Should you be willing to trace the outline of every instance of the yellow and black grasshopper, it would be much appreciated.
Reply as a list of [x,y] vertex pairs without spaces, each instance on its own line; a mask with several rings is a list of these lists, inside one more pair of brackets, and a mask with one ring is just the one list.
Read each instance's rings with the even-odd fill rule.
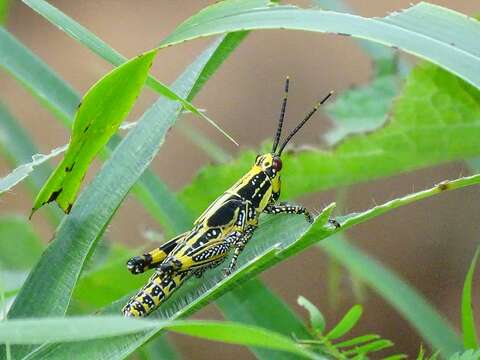
[[[285,92],[276,134],[271,152],[256,157],[254,165],[245,175],[213,202],[195,222],[193,229],[177,236],[161,246],[143,255],[131,258],[127,263],[128,270],[134,274],[142,273],[148,269],[156,269],[154,274],[147,283],[123,308],[123,315],[136,317],[148,315],[188,278],[193,275],[200,277],[206,270],[217,266],[226,259],[230,250],[234,251],[230,264],[225,270],[226,276],[233,271],[238,257],[252,236],[258,225],[258,220],[261,213],[276,214],[284,213],[303,214],[310,223],[314,220],[305,207],[291,205],[283,203],[276,205],[281,189],[280,173],[282,168],[281,154],[287,144],[325,101],[331,96],[331,92],[311,110],[278,148],[286,108],[289,83],[288,77],[285,84]],[[333,225],[339,226],[336,221],[332,220]]]

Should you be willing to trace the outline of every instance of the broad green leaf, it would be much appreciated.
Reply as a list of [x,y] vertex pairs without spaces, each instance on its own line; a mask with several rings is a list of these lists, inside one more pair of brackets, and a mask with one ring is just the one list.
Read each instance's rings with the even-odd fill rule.
[[[357,183],[451,161],[480,155],[480,92],[456,77],[430,64],[425,64],[413,70],[407,80],[402,94],[395,103],[392,113],[386,126],[372,133],[354,135],[341,142],[332,150],[305,150],[283,155],[282,186],[282,197],[288,199],[314,192]],[[205,167],[191,183],[182,190],[180,196],[184,203],[193,211],[200,211],[219,195],[220,191],[235,182],[239,175],[249,169],[255,158],[256,153],[250,150],[245,152],[230,164]],[[207,186],[215,181],[216,187]]]
[[149,342],[142,347],[137,351],[136,355],[139,360],[157,360],[160,353],[163,360],[181,360],[180,356],[174,345],[170,342],[166,335],[155,339]]
[[[91,32],[47,2],[43,0],[23,0],[23,2],[44,17],[54,25],[65,32],[97,54],[116,66],[119,66],[126,61],[126,58],[113,49]],[[171,100],[178,101],[189,111],[201,117],[208,122],[230,140],[238,146],[237,142],[211,119],[200,111],[188,101],[174,91],[151,76],[148,76],[146,83],[147,85],[167,98]]]
[[[16,298],[9,313],[9,318],[49,316],[60,316],[66,313],[75,286],[87,260],[94,250],[103,232],[116,210],[131,188],[144,172],[164,141],[167,130],[173,125],[176,118],[181,111],[181,107],[178,103],[161,98],[152,106],[118,146],[98,174],[82,193],[71,213],[60,225],[53,240],[31,273],[24,286]],[[220,43],[221,39],[204,52],[184,73],[174,85],[175,89],[184,96],[190,91],[203,67]],[[17,348],[15,353],[18,357],[25,355],[28,349]],[[103,207],[97,207],[100,202]],[[57,279],[53,283],[50,279]]]
[[63,160],[57,167],[38,194],[33,207],[32,213],[43,205],[55,200],[65,213],[69,213],[77,196],[82,181],[90,164],[101,149],[114,134],[133,106],[143,87],[147,74],[158,51],[154,50],[138,56],[118,67],[106,75],[88,90],[77,110],[73,126],[71,140],[67,151]]
[[17,270],[26,270],[33,266],[40,256],[43,250],[43,246],[40,239],[33,229],[30,223],[25,218],[12,215],[0,216],[0,269]]
[[385,266],[343,239],[340,233],[320,245],[322,249],[339,262],[381,296],[403,316],[434,349],[439,349],[444,356],[448,356],[462,349],[461,342],[452,326],[435,310],[433,306],[403,279]]
[[354,305],[344,316],[335,327],[326,334],[326,339],[333,340],[339,338],[343,336],[351,330],[357,323],[359,321],[363,311],[362,305]]
[[[310,338],[310,334],[296,314],[275,294],[265,285],[257,279],[252,279],[222,296],[216,302],[223,316],[228,320],[261,327],[265,328],[290,337],[293,335],[297,338],[302,339],[306,339]],[[291,359],[292,355],[259,348],[251,348],[257,359]]]
[[[241,345],[258,346],[285,351],[311,359],[321,359],[298,345],[289,338],[262,328],[230,322],[206,321],[182,321],[174,322],[130,319],[117,316],[87,316],[81,317],[37,319],[22,319],[8,320],[0,322],[0,335],[1,343],[8,342],[14,344],[40,344],[46,342],[58,343],[63,342],[78,342],[86,340],[112,337],[155,329],[166,328],[174,332],[206,339]],[[87,359],[81,352],[74,358],[81,359]]]
[[437,64],[455,74],[476,87],[480,87],[480,75],[478,71],[480,64],[480,47],[478,40],[480,33],[480,23],[476,20],[449,9],[426,3],[420,3],[401,12],[395,13],[383,18],[366,18],[359,16],[315,9],[303,9],[290,5],[276,5],[272,3],[266,6],[259,0],[228,0],[207,7],[181,24],[166,39],[161,42],[160,47],[165,47],[201,37],[232,31],[262,29],[286,29],[333,33],[353,36],[397,48]]
[[297,303],[308,311],[309,315],[311,328],[316,332],[321,333],[325,330],[326,323],[323,315],[316,306],[303,296],[299,296],[297,299]]
[[475,270],[478,257],[480,252],[480,247],[476,251],[471,263],[467,274],[465,279],[464,284],[462,295],[461,315],[462,321],[462,328],[464,348],[467,349],[475,349],[479,347],[478,344],[477,336],[475,327],[475,323],[472,305],[472,294],[473,278]]
[[[480,174],[451,181],[446,181],[432,188],[398,198],[360,213],[351,214],[338,219],[342,226],[341,230],[336,229],[327,223],[334,206],[327,207],[311,225],[306,224],[303,218],[296,216],[283,216],[267,217],[254,235],[250,246],[246,247],[238,262],[238,271],[225,279],[221,269],[217,268],[205,273],[202,279],[192,279],[174,293],[170,299],[150,316],[154,318],[175,319],[187,316],[239,285],[251,279],[260,272],[300,252],[313,244],[333,235],[337,231],[346,230],[352,226],[369,220],[401,206],[433,196],[442,192],[480,183]],[[87,356],[98,356],[113,359],[123,359],[144,343],[156,335],[158,330],[141,334],[124,336],[106,341],[100,340],[89,342],[87,346],[72,343],[59,346],[43,346],[29,358],[41,358],[46,355],[59,358],[83,352]],[[457,339],[447,324],[435,313],[423,322],[437,319],[441,321],[434,322],[436,335],[444,341],[439,347],[448,355],[462,348]],[[109,308],[108,312],[118,313],[128,298],[122,298]],[[413,304],[422,304],[423,298]],[[373,277],[378,275],[375,271],[371,271]],[[438,339],[432,336],[429,341]],[[393,278],[392,283],[398,285]],[[413,325],[419,326],[414,320]],[[358,261],[358,255],[353,260]],[[426,324],[420,324],[421,329]]]

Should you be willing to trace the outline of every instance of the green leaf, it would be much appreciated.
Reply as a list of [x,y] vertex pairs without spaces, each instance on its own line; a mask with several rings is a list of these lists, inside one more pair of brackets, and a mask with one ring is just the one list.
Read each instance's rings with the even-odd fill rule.
[[[274,293],[265,285],[257,279],[252,279],[222,296],[216,302],[223,316],[228,320],[261,327],[271,330],[289,337],[294,336],[303,339],[310,338],[309,332],[295,313]],[[255,355],[257,359],[291,359],[292,355],[259,348],[251,348],[252,351]]]
[[462,295],[461,315],[462,321],[462,326],[464,349],[475,349],[479,347],[475,327],[475,323],[473,311],[472,306],[472,294],[473,278],[475,270],[478,257],[480,252],[480,248],[477,249],[471,263],[467,274],[465,279],[464,284]]
[[40,239],[33,229],[30,223],[25,218],[12,215],[0,216],[0,269],[17,270],[26,270],[33,266],[40,256],[43,250],[43,246]]
[[337,234],[321,245],[322,249],[344,266],[392,305],[418,332],[433,348],[438,349],[446,356],[451,355],[462,348],[461,343],[452,326],[435,310],[433,306],[403,279],[385,266],[345,240],[341,234]]
[[351,330],[357,323],[362,315],[363,309],[361,305],[354,305],[344,316],[336,326],[326,334],[326,339],[333,340],[339,338],[343,336]]
[[[237,286],[251,279],[262,271],[298,253],[312,245],[330,236],[339,230],[328,224],[333,208],[329,205],[316,219],[312,225],[306,224],[303,218],[296,216],[282,216],[266,217],[255,234],[250,246],[246,247],[238,261],[238,271],[225,279],[221,269],[217,268],[205,273],[202,279],[191,279],[171,296],[172,297],[150,316],[157,318],[164,318],[173,319],[188,316],[229,291],[232,287]],[[93,341],[86,346],[73,343],[56,346],[44,346],[35,353],[35,359],[46,355],[59,358],[71,355],[77,354],[81,351],[87,356],[107,357],[113,359],[120,359],[127,356],[144,343],[156,335],[159,331],[151,331],[146,333],[120,337],[106,341],[100,340]],[[442,183],[435,187],[392,200],[361,213],[352,214],[338,219],[341,223],[343,231],[354,225],[367,221],[401,206],[433,196],[442,192],[480,183],[480,174]],[[439,347],[447,353],[453,349],[459,349],[455,334],[448,332],[450,328],[446,322],[440,321],[435,324],[435,332],[449,335],[441,339],[445,341]],[[110,306],[108,312],[118,313],[128,298],[123,298]],[[439,317],[435,313],[428,321]],[[422,302],[418,301],[414,305]]]
[[393,346],[393,344],[390,340],[380,339],[361,346],[356,347],[355,349],[349,350],[344,352],[344,354],[348,355],[361,354],[367,354],[373,352],[379,351],[389,347]]
[[311,327],[315,332],[322,333],[325,329],[326,323],[324,317],[317,307],[304,297],[300,295],[297,299],[297,303],[308,311],[310,319],[310,323]]
[[421,3],[401,12],[382,18],[366,18],[359,16],[315,9],[301,9],[291,5],[276,5],[272,3],[266,6],[259,0],[229,0],[207,7],[178,26],[159,46],[164,47],[205,36],[240,30],[269,29],[286,29],[345,34],[380,43],[384,45],[395,47],[441,66],[478,88],[480,84],[480,75],[477,70],[480,65],[480,46],[477,40],[480,35],[480,24],[474,19],[449,9],[426,3]]
[[[285,351],[311,359],[320,359],[285,336],[257,327],[230,322],[206,321],[182,321],[174,322],[130,319],[117,316],[87,316],[81,317],[34,319],[22,319],[8,320],[0,322],[0,337],[3,343],[7,342],[13,344],[39,344],[47,342],[55,343],[68,342],[79,342],[87,340],[112,337],[142,332],[154,329],[166,328],[175,332],[200,338],[234,344],[253,346],[259,346],[271,349]],[[76,358],[81,359],[87,358],[80,352]]]
[[[335,127],[324,135],[325,138],[330,145],[335,144],[349,135],[357,133],[370,132],[383,126],[388,117],[388,112],[392,104],[393,100],[398,94],[400,87],[400,82],[398,76],[394,73],[388,73],[381,76],[376,76],[370,84],[343,92],[334,102],[326,106],[326,110],[328,114],[334,121]],[[391,63],[396,63],[393,59]]]
[[[57,230],[55,237],[31,273],[9,312],[9,318],[49,316],[60,316],[66,313],[75,286],[82,270],[95,248],[99,239],[121,202],[152,160],[164,141],[166,133],[182,110],[179,104],[162,98],[152,106],[119,145],[94,179],[81,194],[76,205]],[[205,64],[221,42],[221,38],[202,54],[184,73],[175,84],[174,88],[183,95],[187,95]],[[26,353],[29,349],[16,349],[16,356],[20,357]],[[100,202],[103,207],[97,207]]]
[[[339,143],[334,149],[327,151],[317,149],[305,150],[283,155],[282,184],[282,197],[287,199],[297,197],[314,192],[362,182],[438,164],[480,155],[480,92],[456,77],[430,64],[425,64],[413,70],[407,80],[402,94],[396,102],[390,118],[386,126],[372,133],[354,135]],[[205,167],[191,183],[182,190],[179,198],[193,211],[201,211],[226,188],[236,181],[237,176],[249,169],[257,154],[253,151],[245,151],[233,163]],[[215,181],[216,187],[208,186]]]
[[480,356],[480,350],[475,350],[471,349],[463,352],[459,352],[450,357],[449,360],[478,360]]
[[335,346],[337,348],[344,347],[348,347],[375,340],[380,338],[380,336],[375,334],[367,334],[369,335],[364,335],[356,337],[351,339],[336,343]]
[[[23,2],[56,26],[97,54],[116,66],[119,66],[127,60],[118,52],[111,48],[94,34],[44,0],[23,0]],[[168,87],[151,76],[148,76],[146,83],[147,85],[164,96],[168,99],[180,102],[184,108],[199,116],[208,122],[234,143],[238,145],[236,141],[227,133],[222,129],[211,119],[200,111],[188,101],[183,98]]]
[[138,56],[111,71],[88,90],[78,108],[73,126],[70,144],[64,158],[39,192],[32,209],[32,213],[42,206],[52,201],[56,202],[68,214],[77,196],[82,181],[90,164],[97,154],[113,135],[132,108],[143,87],[147,75],[157,51],[153,50]]

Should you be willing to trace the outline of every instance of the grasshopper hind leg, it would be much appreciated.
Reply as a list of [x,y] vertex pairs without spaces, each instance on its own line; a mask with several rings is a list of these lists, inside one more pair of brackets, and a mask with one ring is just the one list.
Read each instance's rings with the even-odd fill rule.
[[180,241],[184,239],[188,232],[186,232],[170,240],[161,246],[150,251],[142,255],[133,257],[127,261],[127,269],[133,274],[139,274],[144,272],[147,270],[157,267],[158,264],[165,259],[168,255],[177,245]]

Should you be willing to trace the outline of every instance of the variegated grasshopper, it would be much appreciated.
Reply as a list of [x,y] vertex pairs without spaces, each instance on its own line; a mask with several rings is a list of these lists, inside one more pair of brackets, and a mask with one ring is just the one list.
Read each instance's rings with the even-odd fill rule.
[[[136,317],[148,315],[156,308],[191,275],[201,276],[206,270],[217,266],[227,258],[229,251],[233,249],[233,254],[229,266],[225,270],[226,275],[230,274],[235,268],[238,257],[254,233],[261,213],[276,214],[284,213],[303,214],[308,222],[313,222],[313,218],[305,207],[290,205],[285,203],[277,204],[280,194],[281,185],[280,174],[282,168],[281,153],[292,138],[332,94],[331,92],[315,106],[279,146],[288,95],[289,79],[287,78],[285,85],[285,91],[275,138],[271,152],[257,156],[253,166],[245,175],[213,202],[195,222],[193,229],[177,236],[161,246],[143,255],[131,258],[127,263],[128,270],[134,274],[142,273],[148,269],[156,269],[154,274],[147,283],[123,308],[123,315]],[[335,220],[331,220],[333,225],[340,226]]]

